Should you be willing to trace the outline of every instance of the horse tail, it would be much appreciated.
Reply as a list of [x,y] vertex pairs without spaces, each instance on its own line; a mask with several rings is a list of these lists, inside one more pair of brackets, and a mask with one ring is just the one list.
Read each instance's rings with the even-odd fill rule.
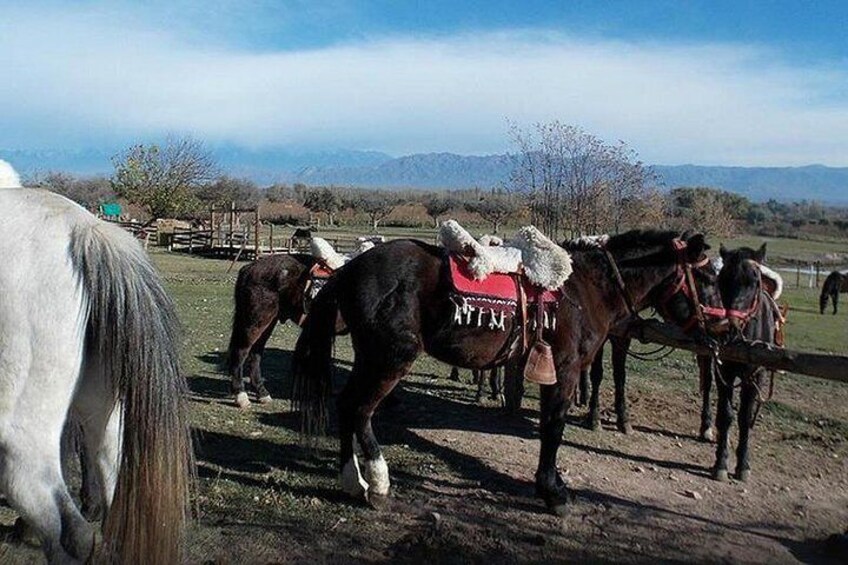
[[327,282],[311,305],[310,311],[297,342],[293,358],[293,372],[292,409],[301,413],[301,431],[307,436],[322,434],[327,430],[327,403],[332,387],[332,351],[336,330],[336,323],[338,312],[337,284],[338,277]]
[[831,296],[838,293],[841,281],[841,274],[835,271],[828,275],[823,284],[820,296],[820,313],[823,314],[827,306],[828,300]]
[[249,276],[248,267],[251,265],[246,265],[239,270],[234,291],[234,306],[231,335],[228,348],[227,366],[228,374],[232,376],[237,373],[240,363],[240,359],[238,353],[239,345],[245,338],[244,333],[249,322],[249,292],[248,288]]
[[103,549],[107,561],[123,563],[177,563],[182,561],[194,465],[187,413],[187,383],[180,374],[179,359],[180,330],[175,308],[150,260],[130,235],[117,227],[102,223],[94,223],[73,229],[70,246],[71,259],[78,274],[88,308],[85,351],[99,359],[104,374],[122,409],[122,444],[114,497],[103,527]]

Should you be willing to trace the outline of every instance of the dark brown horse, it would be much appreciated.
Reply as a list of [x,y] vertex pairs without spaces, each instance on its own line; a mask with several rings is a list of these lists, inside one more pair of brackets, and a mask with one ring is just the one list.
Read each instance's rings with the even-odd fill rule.
[[[356,258],[339,270],[317,297],[295,350],[293,406],[301,411],[307,432],[316,432],[326,420],[326,399],[331,390],[332,348],[336,315],[340,312],[350,331],[355,357],[352,372],[337,401],[342,489],[354,496],[365,496],[376,504],[389,493],[389,472],[371,425],[373,411],[410,368],[422,351],[444,362],[468,368],[489,368],[521,355],[516,347],[511,347],[515,318],[505,319],[505,331],[494,331],[485,326],[455,325],[446,249],[411,240],[396,240]],[[582,369],[589,365],[612,327],[630,317],[625,295],[639,308],[661,296],[674,283],[679,264],[702,261],[707,246],[700,234],[681,240],[678,232],[635,232],[612,237],[606,245],[609,256],[595,246],[571,246],[574,272],[562,287],[565,297],[559,304],[555,318],[555,330],[546,330],[544,336],[552,348],[556,370],[557,384],[541,386],[540,455],[536,478],[536,492],[553,512],[563,512],[569,495],[555,465],[567,415]],[[618,265],[627,295],[614,283],[613,263]],[[363,453],[361,464],[355,453],[356,443]]]
[[828,276],[823,284],[820,296],[820,313],[824,314],[829,297],[832,301],[833,307],[833,315],[837,314],[838,300],[839,293],[848,293],[848,275],[842,273],[837,271],[833,271]]
[[[707,260],[691,268],[691,281],[683,268],[678,274],[678,281],[667,295],[659,299],[655,307],[656,311],[666,321],[677,325],[685,331],[692,331],[704,324],[710,325],[710,333],[714,334],[720,331],[718,327],[725,323],[725,313],[717,287],[717,273],[711,261]],[[624,433],[632,432],[626,398],[626,362],[632,339],[622,336],[610,335],[607,340],[610,344],[615,388],[615,407],[617,418],[617,428]],[[699,378],[702,399],[701,422],[699,436],[704,441],[713,441],[712,417],[710,394],[712,386],[713,362],[710,356],[698,356]],[[587,418],[587,427],[594,430],[600,430],[599,390],[603,375],[603,346],[598,352],[591,366],[591,395],[588,399],[589,411]],[[581,396],[588,387],[588,375],[586,370],[581,373]]]
[[[731,327],[729,335],[731,340],[773,343],[780,314],[771,296],[764,287],[760,267],[765,258],[766,248],[765,244],[758,250],[743,247],[732,251],[721,247],[720,251],[724,264],[718,276],[720,291]],[[769,372],[761,367],[732,362],[724,362],[717,380],[718,400],[716,423],[718,432],[716,458],[713,475],[716,480],[726,481],[728,477],[729,430],[733,417],[733,399],[734,383],[740,382],[740,398],[738,412],[739,438],[737,449],[736,477],[744,482],[750,475],[749,452],[750,432],[756,418],[756,406],[761,403],[769,387]]]
[[231,392],[235,396],[237,404],[243,408],[249,406],[249,400],[244,387],[245,370],[259,402],[264,404],[272,399],[264,383],[260,369],[262,353],[278,321],[282,324],[289,320],[299,324],[304,314],[306,287],[310,280],[310,271],[317,261],[314,256],[303,254],[264,256],[242,267],[239,272],[234,293],[235,305],[228,357],[228,372],[231,377]]

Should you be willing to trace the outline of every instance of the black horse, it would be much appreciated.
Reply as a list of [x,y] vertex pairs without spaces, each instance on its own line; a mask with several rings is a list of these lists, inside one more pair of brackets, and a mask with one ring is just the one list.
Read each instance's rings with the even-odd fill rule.
[[[352,372],[337,401],[342,487],[347,493],[378,502],[389,493],[389,472],[370,422],[375,409],[423,351],[444,362],[468,368],[488,368],[518,357],[519,349],[511,347],[515,318],[506,318],[504,331],[453,324],[454,311],[446,250],[418,241],[397,239],[349,262],[330,280],[314,302],[295,351],[293,405],[302,412],[306,431],[316,432],[326,418],[326,399],[331,390],[332,352],[335,318],[339,312],[349,328],[355,356]],[[629,317],[628,301],[639,308],[665,293],[675,283],[680,264],[699,263],[708,247],[700,233],[682,239],[679,232],[634,231],[610,238],[604,251],[594,246],[570,246],[574,271],[561,289],[566,297],[557,306],[554,330],[545,330],[545,339],[552,346],[557,384],[541,386],[540,452],[535,491],[555,513],[564,512],[569,495],[555,464],[568,410],[573,400],[581,369],[589,365],[611,329]],[[361,466],[355,454],[355,438],[364,455]],[[616,284],[615,271],[619,271],[624,288]]]
[[848,275],[836,271],[832,271],[828,276],[823,284],[820,296],[820,313],[824,314],[829,297],[832,301],[833,307],[833,314],[837,315],[838,299],[839,293],[848,293]]
[[[722,246],[720,251],[724,264],[718,276],[719,288],[731,327],[729,332],[730,340],[774,343],[776,329],[780,319],[780,313],[770,294],[764,288],[761,271],[759,265],[765,260],[766,244],[756,250],[744,247],[736,250],[727,250]],[[739,439],[737,447],[736,477],[744,482],[750,476],[749,449],[750,432],[755,420],[757,408],[769,386],[769,372],[761,367],[726,361],[722,365],[716,384],[718,391],[718,401],[716,422],[718,435],[715,464],[712,477],[723,482],[728,479],[729,430],[733,417],[732,407],[734,384],[740,382],[740,398],[738,411]]]
[[239,272],[234,291],[234,311],[228,356],[228,371],[231,378],[231,391],[240,407],[245,408],[250,404],[244,385],[245,367],[250,381],[259,402],[264,404],[272,399],[264,383],[260,369],[262,353],[278,321],[282,324],[289,320],[300,324],[304,315],[307,286],[310,281],[310,272],[318,260],[311,255],[301,254],[264,256],[242,267]]
[[[685,331],[693,331],[709,324],[711,334],[720,334],[726,324],[725,313],[717,287],[717,273],[711,261],[706,260],[690,268],[691,276],[682,268],[678,274],[678,280],[670,293],[660,298],[655,305],[656,310],[664,320],[679,326]],[[631,342],[629,337],[611,334],[608,338],[612,351],[612,360],[615,395],[616,424],[619,431],[626,433],[632,432],[626,398],[626,361]],[[587,427],[594,430],[600,430],[599,390],[603,375],[603,346],[598,352],[591,366],[591,372],[583,371],[581,375],[580,394],[585,402],[588,390],[589,375],[591,375],[591,394],[588,398],[589,412],[587,416]],[[702,399],[701,422],[699,436],[704,441],[713,441],[712,417],[710,394],[712,386],[713,360],[708,356],[698,356],[699,378]]]

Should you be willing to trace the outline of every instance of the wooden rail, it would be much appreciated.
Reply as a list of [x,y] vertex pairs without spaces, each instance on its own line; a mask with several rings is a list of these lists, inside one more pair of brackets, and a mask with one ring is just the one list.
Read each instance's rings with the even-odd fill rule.
[[[816,377],[838,382],[848,383],[848,356],[794,351],[762,343],[753,344],[735,343],[719,346],[719,357],[723,360],[732,361]],[[644,343],[655,343],[691,351],[701,355],[710,355],[712,351],[706,344],[699,342],[684,333],[678,327],[655,320],[641,320],[631,324],[626,331],[628,335]]]

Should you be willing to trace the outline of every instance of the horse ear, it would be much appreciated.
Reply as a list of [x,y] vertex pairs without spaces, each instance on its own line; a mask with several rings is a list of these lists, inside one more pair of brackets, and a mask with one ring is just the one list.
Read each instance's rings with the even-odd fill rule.
[[766,255],[766,243],[764,242],[756,253],[755,255],[757,262],[762,263],[765,261]]
[[722,260],[726,260],[727,258],[728,251],[726,247],[721,242],[720,246],[719,253],[722,259]]
[[695,233],[686,240],[687,246],[687,253],[690,261],[698,261],[709,247],[706,243],[704,235],[699,233]]

